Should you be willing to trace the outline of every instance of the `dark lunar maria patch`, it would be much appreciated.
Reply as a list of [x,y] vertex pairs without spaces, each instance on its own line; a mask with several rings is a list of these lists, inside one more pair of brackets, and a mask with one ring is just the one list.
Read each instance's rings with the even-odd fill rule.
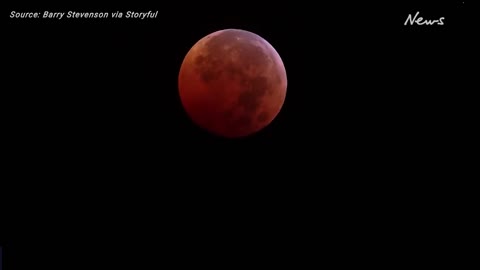
[[225,119],[229,120],[233,119],[234,115],[234,113],[233,109],[228,109],[230,110],[225,111],[224,115]]
[[199,55],[195,60],[195,67],[197,72],[199,72],[201,79],[207,83],[219,77],[223,71],[224,60],[223,60],[216,56],[211,56],[211,58],[210,59],[208,53],[207,56]]
[[238,68],[235,63],[231,63],[231,62],[225,65],[224,71],[229,77],[231,79],[239,78],[240,79],[244,77],[245,75],[245,74],[242,69]]
[[204,63],[206,59],[205,55],[198,55],[195,59],[194,61],[195,65],[195,66],[199,66],[203,64]]
[[245,86],[248,89],[241,93],[237,101],[237,105],[244,107],[246,111],[255,111],[260,104],[261,98],[266,94],[268,87],[268,79],[264,77],[254,77],[251,81],[246,83]]
[[257,121],[262,122],[262,123],[266,121],[268,118],[268,113],[266,111],[262,111],[257,117]]
[[243,115],[239,117],[235,119],[234,118],[233,125],[237,131],[242,131],[246,129],[249,129],[252,124],[252,120],[251,116]]

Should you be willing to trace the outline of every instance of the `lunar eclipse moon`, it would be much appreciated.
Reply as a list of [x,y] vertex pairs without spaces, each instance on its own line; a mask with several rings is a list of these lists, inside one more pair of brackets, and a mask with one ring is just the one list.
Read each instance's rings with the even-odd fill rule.
[[281,110],[286,96],[287,82],[285,67],[277,51],[264,39],[258,35],[244,30],[234,29],[227,29],[214,32],[199,40],[187,53],[181,66],[178,79],[179,95],[185,111],[195,124],[207,131],[218,136],[229,138],[236,138],[248,136],[259,131],[271,123]]

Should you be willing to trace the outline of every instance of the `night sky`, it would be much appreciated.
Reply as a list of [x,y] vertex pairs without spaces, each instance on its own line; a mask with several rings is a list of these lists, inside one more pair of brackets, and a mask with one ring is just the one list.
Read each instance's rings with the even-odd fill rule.
[[[295,267],[311,252],[337,258],[371,240],[382,246],[392,242],[410,243],[418,229],[409,225],[413,219],[434,239],[435,232],[429,230],[446,203],[433,190],[449,189],[448,184],[429,176],[462,141],[456,138],[473,127],[466,124],[470,110],[466,79],[469,50],[469,18],[462,0],[448,4],[359,4],[313,2],[301,5],[236,2],[217,4],[201,1],[191,5],[178,0],[168,5],[159,1],[149,4],[74,6],[11,6],[2,13],[5,24],[6,83],[2,90],[4,129],[8,156],[7,167],[14,171],[12,182],[24,181],[15,190],[19,195],[12,205],[20,209],[22,233],[11,234],[9,241],[29,255],[16,255],[18,265],[28,265],[44,242],[53,248],[36,263],[70,269],[70,265],[90,266],[97,259],[107,269],[122,257],[129,263],[158,268],[171,259],[181,266],[219,263],[221,257],[228,262],[259,258],[276,263],[282,258]],[[217,138],[196,127],[182,109],[177,88],[178,73],[184,56],[197,41],[206,35],[224,28],[244,29],[262,36],[278,51],[285,65],[288,81],[287,96],[283,109],[270,126],[251,137],[235,140]],[[12,10],[21,12],[42,11],[160,11],[157,19],[9,19]],[[407,16],[418,11],[426,19],[445,17],[445,26],[404,26]],[[308,243],[319,245],[320,251],[302,251]],[[28,238],[19,245],[20,238]]]
[[[437,88],[455,80],[462,58],[463,20],[461,3],[449,6],[427,5],[357,5],[347,8],[332,4],[318,7],[277,6],[275,10],[267,5],[254,8],[247,4],[214,12],[216,5],[203,3],[187,8],[172,6],[168,9],[152,6],[54,8],[38,7],[31,10],[70,11],[96,11],[159,10],[159,18],[146,20],[124,19],[8,19],[10,60],[7,79],[20,90],[8,91],[12,124],[17,125],[12,134],[25,149],[38,148],[35,152],[52,151],[59,155],[90,156],[95,159],[102,155],[121,160],[146,159],[155,162],[178,153],[188,156],[193,152],[203,153],[205,147],[218,154],[235,156],[242,151],[279,157],[289,160],[287,152],[305,153],[305,146],[311,151],[334,155],[338,150],[370,144],[376,149],[381,140],[396,140],[401,136],[410,138],[414,129],[426,134],[436,128],[423,125],[423,119],[427,117],[433,126],[440,117],[431,117],[430,113],[436,105],[428,100],[445,99],[449,92]],[[281,112],[270,126],[254,136],[240,140],[226,140],[212,136],[194,125],[184,112],[178,96],[177,79],[181,61],[192,45],[207,34],[223,28],[240,28],[259,34],[274,46],[284,61],[288,77],[287,99]],[[406,16],[419,10],[425,18],[447,17],[445,26],[403,26]],[[11,10],[27,11],[30,9],[12,7]],[[416,143],[405,139],[403,143]]]

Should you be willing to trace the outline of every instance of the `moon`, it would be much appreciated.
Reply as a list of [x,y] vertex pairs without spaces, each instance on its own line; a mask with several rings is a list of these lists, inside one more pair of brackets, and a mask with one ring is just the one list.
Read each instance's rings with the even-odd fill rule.
[[287,86],[287,80],[286,71],[282,60],[271,44],[257,34],[248,31],[236,29],[227,29],[214,32],[202,38],[189,50],[184,59],[181,66],[178,79],[178,84],[180,99],[184,109],[193,122],[208,132],[222,137],[235,138],[248,136],[261,130],[271,123],[280,111],[285,101]]

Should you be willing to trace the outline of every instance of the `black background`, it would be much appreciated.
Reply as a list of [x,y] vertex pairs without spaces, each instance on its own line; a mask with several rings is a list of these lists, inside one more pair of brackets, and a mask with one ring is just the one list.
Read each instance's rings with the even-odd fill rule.
[[[380,262],[378,255],[390,262],[422,255],[422,247],[442,245],[436,236],[446,212],[452,211],[450,196],[436,190],[449,190],[450,184],[434,177],[450,152],[461,144],[457,137],[469,129],[464,120],[469,108],[465,102],[468,91],[465,82],[468,58],[467,16],[462,2],[420,4],[308,3],[186,3],[173,3],[75,6],[47,5],[11,5],[2,15],[7,27],[4,41],[6,57],[6,82],[2,94],[5,141],[9,179],[17,196],[8,203],[15,214],[11,219],[18,233],[9,233],[9,243],[21,251],[8,262],[12,269],[33,264],[53,267],[126,265],[130,263],[147,267],[164,267],[171,263],[184,267],[219,264],[228,267],[257,259],[264,261],[261,265],[290,265],[297,267],[313,258],[343,264]],[[226,28],[238,28],[257,33],[271,43],[281,56],[287,70],[288,86],[284,107],[272,124],[259,133],[245,139],[229,140],[214,137],[193,125],[183,110],[178,96],[177,75],[183,58],[193,44],[209,33]],[[160,11],[157,19],[9,19],[12,11]],[[403,26],[407,16],[417,11],[427,19],[445,18],[445,26]],[[450,173],[444,166],[440,173]]]

